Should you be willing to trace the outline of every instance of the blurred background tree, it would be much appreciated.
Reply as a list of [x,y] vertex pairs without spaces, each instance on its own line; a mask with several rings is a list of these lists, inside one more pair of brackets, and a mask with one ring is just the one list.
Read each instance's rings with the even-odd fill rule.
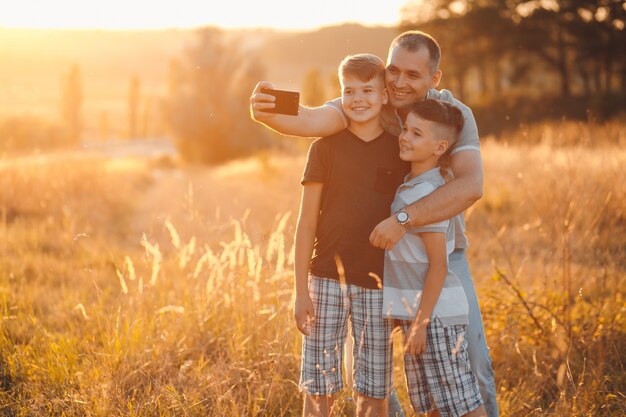
[[128,101],[128,136],[130,139],[134,139],[138,137],[139,131],[138,123],[139,115],[140,91],[140,81],[138,76],[134,75],[131,79],[129,88]]
[[322,78],[320,70],[316,68],[313,68],[306,73],[302,87],[302,95],[301,100],[302,104],[309,106],[318,106],[323,104],[327,99],[326,92],[325,83]]
[[166,101],[165,113],[182,157],[190,162],[215,163],[249,154],[270,144],[263,129],[249,117],[248,102],[250,92],[258,81],[263,79],[264,71],[251,51],[243,50],[242,43],[234,39],[227,40],[220,29],[213,28],[199,29],[194,43],[187,49],[184,58],[170,61],[168,90],[169,96]]
[[68,138],[71,143],[77,143],[81,140],[82,126],[82,109],[83,95],[82,82],[79,64],[74,64],[71,68],[68,73],[62,76],[61,83],[62,90],[61,113],[61,118],[65,129],[66,129]]
[[435,0],[431,2],[409,2],[402,11],[401,30],[418,29],[432,34],[439,42],[443,50],[442,67],[444,74],[442,87],[451,89],[457,97],[471,105],[479,120],[479,126],[496,131],[509,127],[518,127],[519,123],[537,121],[547,117],[610,118],[624,109],[626,93],[626,7],[623,0]]

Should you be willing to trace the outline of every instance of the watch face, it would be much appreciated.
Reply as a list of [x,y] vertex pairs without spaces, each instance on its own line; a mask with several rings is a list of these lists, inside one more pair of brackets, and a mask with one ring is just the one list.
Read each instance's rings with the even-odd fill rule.
[[408,213],[404,212],[405,211],[401,211],[396,214],[396,219],[401,223],[407,222],[409,218]]

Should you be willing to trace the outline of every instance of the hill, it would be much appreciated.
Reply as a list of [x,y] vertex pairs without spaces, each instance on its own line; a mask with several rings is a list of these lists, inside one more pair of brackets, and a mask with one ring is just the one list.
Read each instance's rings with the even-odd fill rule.
[[397,29],[386,27],[367,27],[356,24],[346,24],[346,25],[322,28],[312,32],[273,34],[261,47],[262,54],[267,71],[269,79],[282,83],[291,88],[298,89],[301,85],[304,73],[313,68],[319,69],[321,73],[330,75],[336,72],[338,63],[348,54],[368,52],[373,53],[385,60],[390,41],[397,35]]
[[[184,56],[184,51],[194,39],[194,30],[111,31],[97,30],[36,30],[0,28],[0,118],[26,113],[53,119],[57,117],[61,92],[60,83],[61,77],[75,63],[81,67],[84,92],[84,108],[87,126],[93,128],[105,113],[114,125],[125,111],[130,80],[134,76],[140,77],[142,96],[153,98],[163,97],[166,91],[168,64],[171,59]],[[305,32],[295,32],[268,30],[224,30],[226,36],[238,39],[242,46],[258,52],[263,60],[267,79],[284,88],[300,89],[304,74],[314,67],[324,76],[333,74],[339,61],[348,53],[371,52],[384,58],[389,43],[396,33],[396,29],[387,27],[365,27],[355,23]]]

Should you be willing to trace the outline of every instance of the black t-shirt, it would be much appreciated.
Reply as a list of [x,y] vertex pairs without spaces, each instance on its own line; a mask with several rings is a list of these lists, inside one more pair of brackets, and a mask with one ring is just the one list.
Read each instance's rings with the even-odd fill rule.
[[376,225],[390,215],[390,207],[396,189],[410,169],[410,164],[399,159],[398,139],[386,131],[370,142],[365,142],[346,129],[336,134],[315,140],[310,147],[302,182],[323,182],[322,198],[310,271],[314,275],[328,278],[339,279],[335,255],[339,256],[343,265],[347,283],[367,288],[378,288],[378,282],[368,274],[373,273],[383,280],[384,250],[373,247],[369,241],[369,236]]

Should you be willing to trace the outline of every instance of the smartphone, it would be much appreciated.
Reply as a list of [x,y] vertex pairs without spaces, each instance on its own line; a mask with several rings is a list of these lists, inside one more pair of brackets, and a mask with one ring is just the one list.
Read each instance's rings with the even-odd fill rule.
[[299,109],[299,98],[300,94],[299,92],[274,89],[262,88],[260,92],[267,94],[274,95],[276,99],[274,103],[275,107],[271,109],[264,109],[265,112],[282,114],[289,115],[298,115]]

